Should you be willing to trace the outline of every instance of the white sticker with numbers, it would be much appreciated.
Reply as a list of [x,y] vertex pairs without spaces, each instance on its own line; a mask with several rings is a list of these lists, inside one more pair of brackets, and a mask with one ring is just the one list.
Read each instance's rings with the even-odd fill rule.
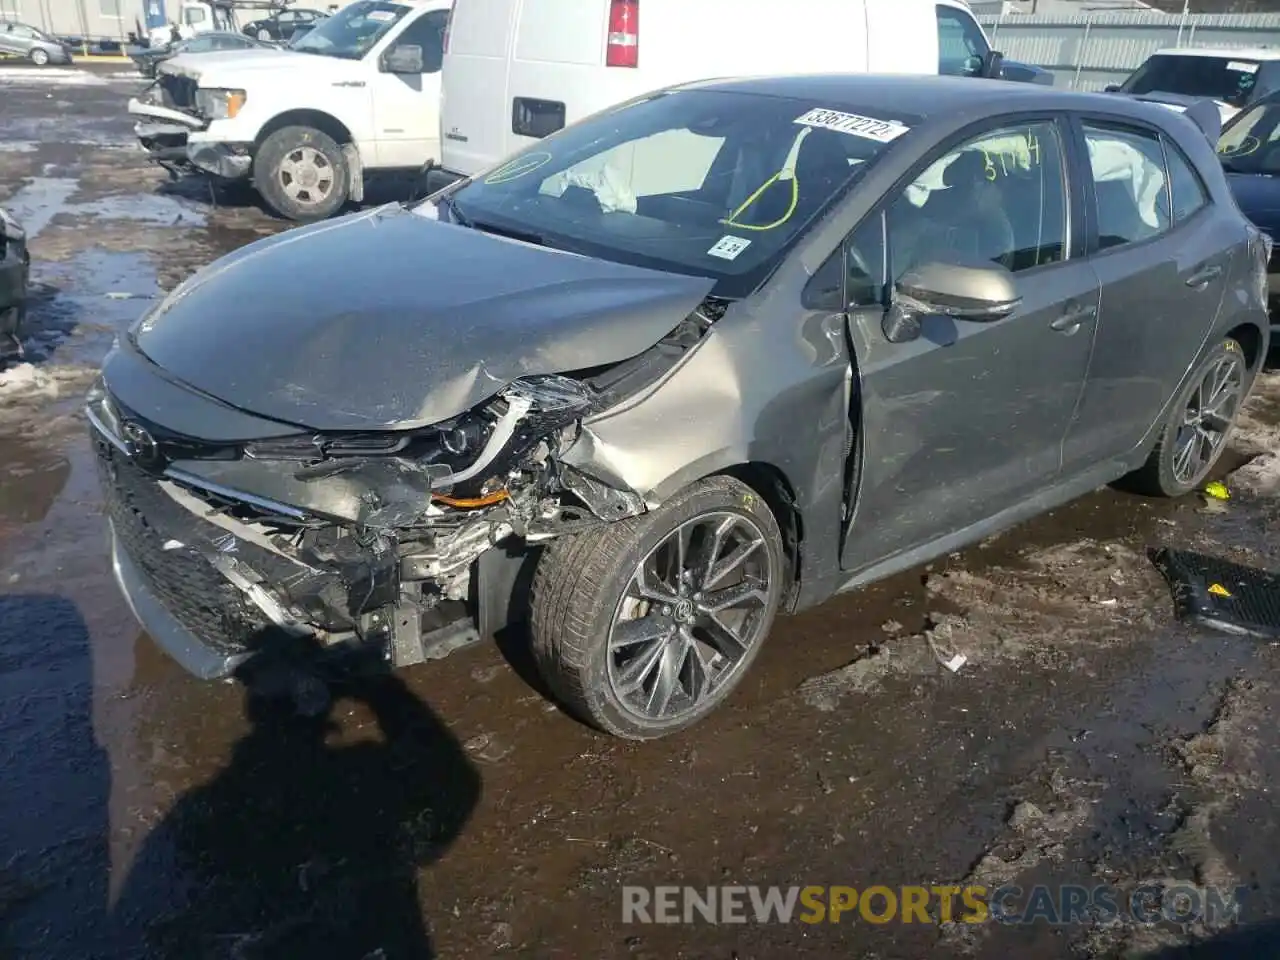
[[877,141],[883,143],[889,143],[908,132],[910,128],[895,121],[888,121],[821,108],[815,108],[795,120],[795,124],[830,130]]
[[714,246],[707,251],[708,255],[731,261],[737,258],[750,244],[749,240],[729,235],[725,235]]
[[1260,66],[1257,62],[1239,61],[1229,61],[1226,68],[1229,71],[1250,74],[1254,74],[1258,72]]

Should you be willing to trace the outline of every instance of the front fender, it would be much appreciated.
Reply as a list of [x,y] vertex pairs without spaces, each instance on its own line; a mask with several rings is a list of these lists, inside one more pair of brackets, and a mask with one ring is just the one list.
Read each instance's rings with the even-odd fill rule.
[[798,322],[775,314],[767,321],[740,304],[731,309],[669,375],[644,394],[585,422],[578,442],[563,456],[565,462],[606,482],[636,491],[652,510],[698,479],[749,464],[766,464],[781,474],[793,491],[804,534],[800,546],[802,580],[796,608],[825,599],[837,578],[842,505],[845,493],[845,463],[849,437],[849,388],[851,371],[841,315],[802,314]]

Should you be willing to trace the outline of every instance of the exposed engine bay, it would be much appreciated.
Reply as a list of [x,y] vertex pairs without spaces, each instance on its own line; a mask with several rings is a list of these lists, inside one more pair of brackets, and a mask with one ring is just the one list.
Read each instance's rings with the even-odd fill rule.
[[505,625],[517,570],[541,541],[640,514],[650,507],[640,493],[608,483],[562,458],[582,436],[585,420],[654,383],[672,368],[724,312],[725,302],[707,299],[665,338],[637,357],[599,369],[521,378],[473,409],[447,421],[414,430],[300,434],[241,442],[211,442],[174,433],[127,408],[100,383],[90,394],[87,412],[93,425],[117,553],[118,576],[122,561],[184,628],[222,656],[227,669],[252,652],[257,638],[275,629],[316,637],[323,646],[380,643],[396,667],[439,657]]

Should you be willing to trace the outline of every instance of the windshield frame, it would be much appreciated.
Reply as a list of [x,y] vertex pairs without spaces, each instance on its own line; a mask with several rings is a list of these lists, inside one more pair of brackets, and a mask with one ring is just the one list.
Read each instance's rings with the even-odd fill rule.
[[[388,37],[398,33],[407,18],[415,8],[398,0],[354,0],[330,16],[314,21],[315,25],[290,41],[285,48],[296,52],[354,61],[365,60],[387,41]],[[329,41],[328,30],[338,35],[347,30],[350,23],[368,12],[392,13],[392,17],[383,27],[357,46],[349,49],[336,47],[310,46],[308,42],[318,37]]]
[[[818,106],[818,98],[690,85],[648,92],[600,111],[514,153],[485,170],[446,187],[413,208],[433,204],[438,217],[469,228],[537,241],[549,247],[598,259],[657,271],[712,279],[715,284],[711,295],[724,300],[744,299],[757,291],[817,225],[834,211],[871,170],[892,153],[900,141],[910,141],[915,128],[925,121],[922,117],[876,107],[839,102]],[[545,153],[565,136],[581,136],[581,132],[622,112],[661,98],[686,93],[709,94],[795,104],[797,117],[818,109],[841,111],[905,125],[908,133],[884,144],[867,159],[850,166],[850,175],[757,264],[737,272],[707,264],[643,253],[633,248],[555,231],[554,225],[536,224],[487,207],[482,213],[468,208],[466,193],[500,170],[518,164],[522,158]],[[724,226],[723,233],[734,233],[732,225]]]

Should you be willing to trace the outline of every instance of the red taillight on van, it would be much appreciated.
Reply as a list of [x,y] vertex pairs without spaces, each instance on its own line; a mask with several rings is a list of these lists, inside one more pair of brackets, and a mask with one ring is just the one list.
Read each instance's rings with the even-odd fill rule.
[[639,0],[611,0],[608,27],[606,65],[610,67],[622,67],[633,68],[638,67],[639,33]]

